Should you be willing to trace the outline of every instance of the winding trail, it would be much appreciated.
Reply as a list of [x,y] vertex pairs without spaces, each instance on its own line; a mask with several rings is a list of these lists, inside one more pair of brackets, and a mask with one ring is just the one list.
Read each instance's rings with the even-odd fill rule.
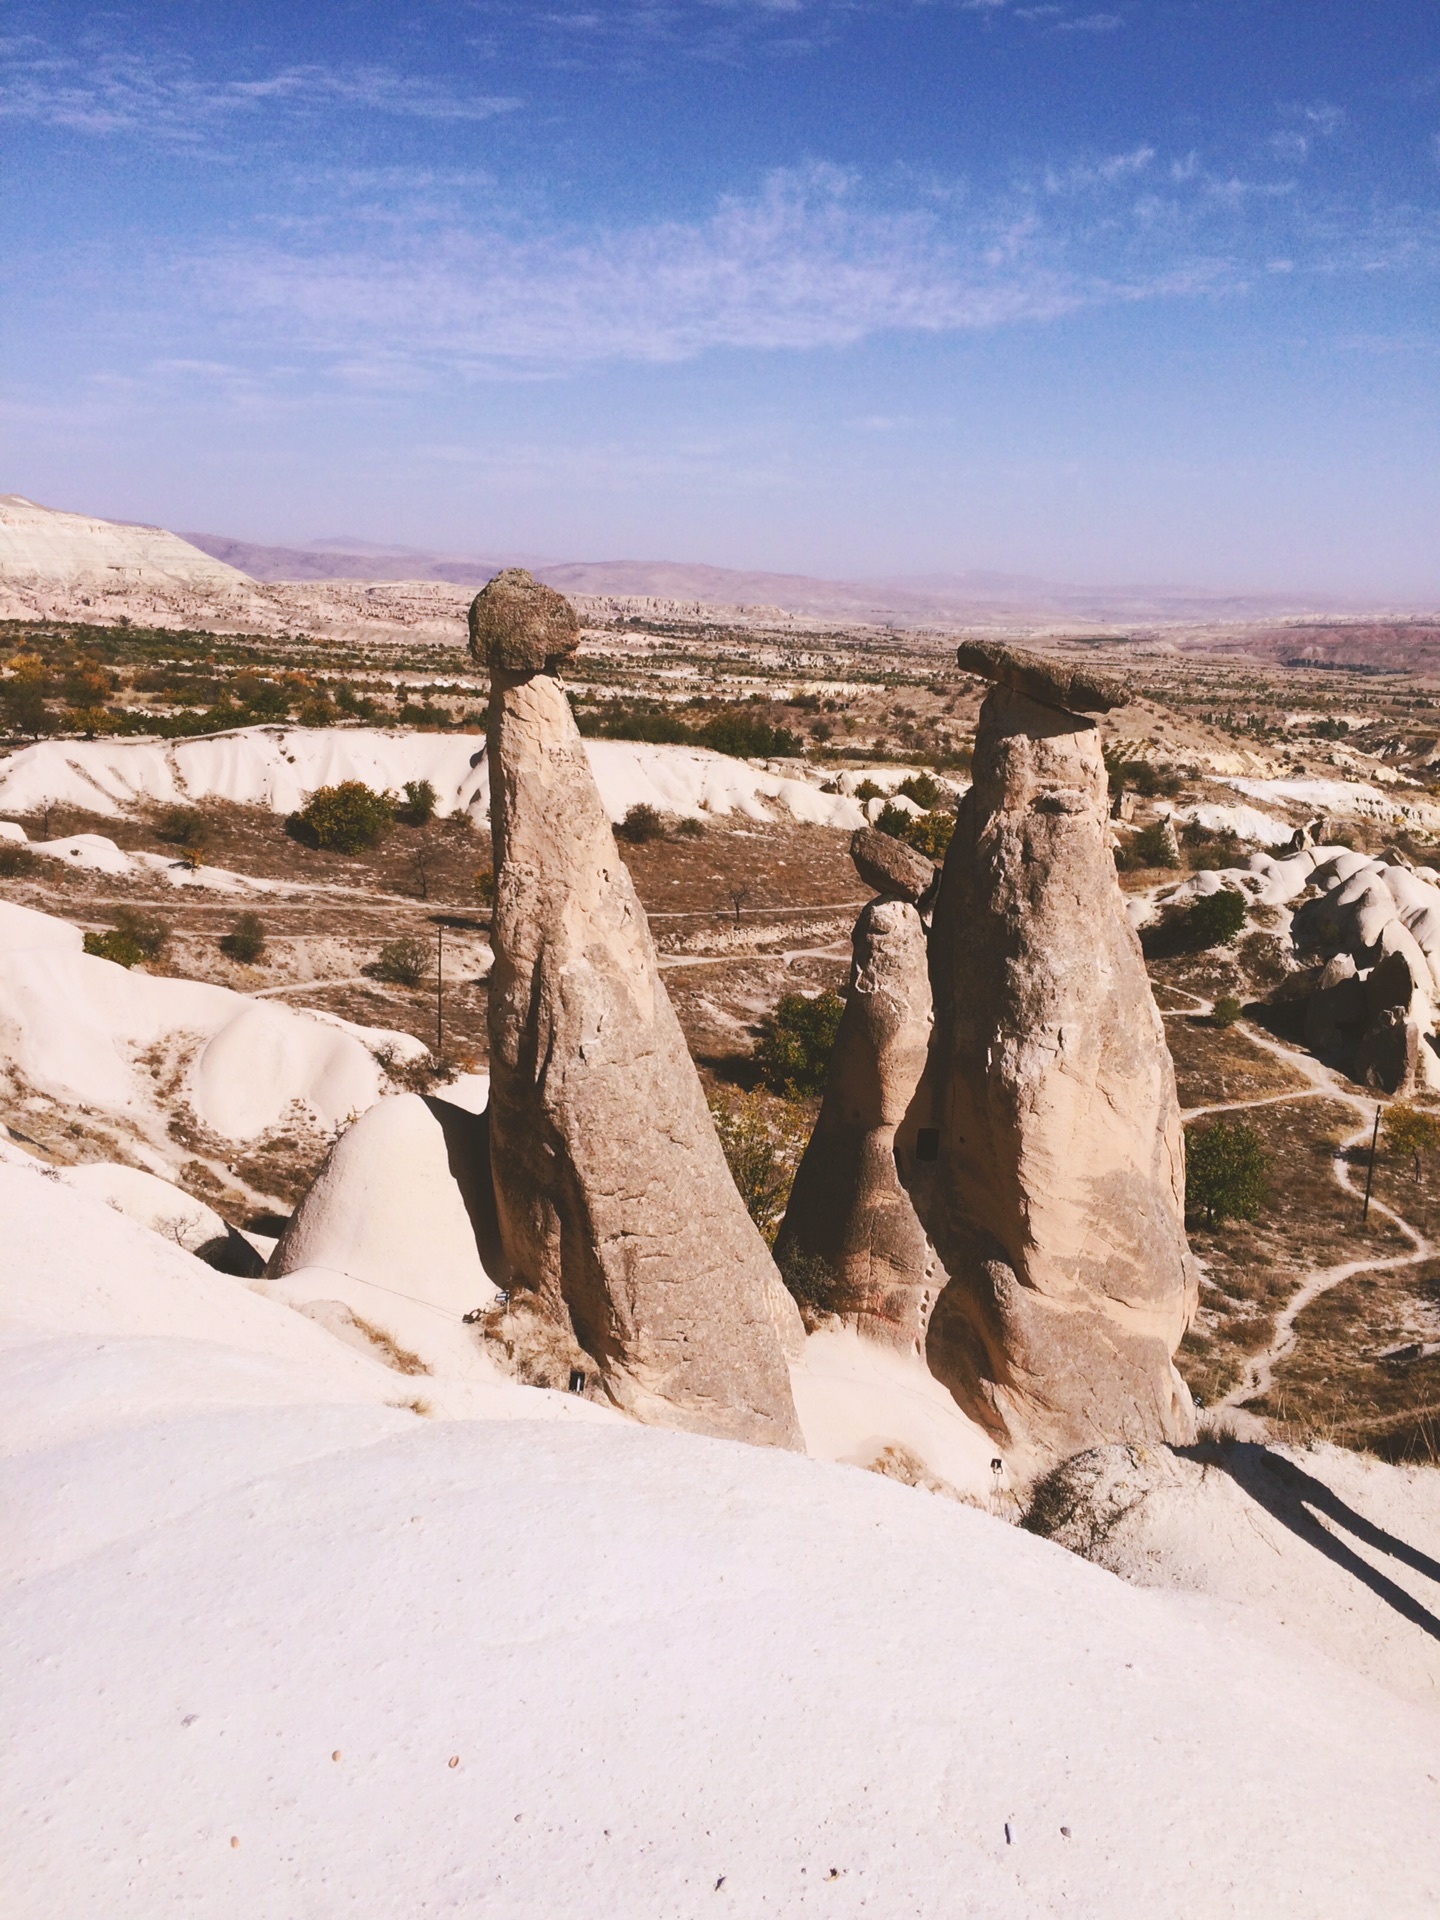
[[[1247,1358],[1242,1380],[1216,1404],[1216,1410],[1241,1408],[1271,1390],[1276,1366],[1294,1348],[1298,1316],[1327,1291],[1360,1273],[1392,1272],[1419,1264],[1432,1257],[1434,1246],[1412,1223],[1372,1194],[1370,1212],[1390,1221],[1410,1242],[1410,1250],[1402,1254],[1357,1259],[1309,1271],[1276,1320],[1272,1339],[1263,1350]],[[1361,1120],[1354,1133],[1346,1136],[1332,1160],[1332,1172],[1341,1189],[1359,1204],[1362,1197],[1353,1183],[1349,1152],[1371,1139],[1375,1110],[1388,1104],[1386,1099],[1359,1093],[1339,1074],[1304,1051],[1288,1046],[1243,1021],[1239,1029],[1253,1043],[1296,1071],[1309,1084],[1287,1092],[1201,1106],[1181,1111],[1183,1120],[1312,1098],[1330,1098],[1350,1107]],[[1213,1010],[1212,1004],[1184,989],[1170,989],[1196,1001],[1194,1010],[1167,1010],[1167,1018],[1203,1018]]]

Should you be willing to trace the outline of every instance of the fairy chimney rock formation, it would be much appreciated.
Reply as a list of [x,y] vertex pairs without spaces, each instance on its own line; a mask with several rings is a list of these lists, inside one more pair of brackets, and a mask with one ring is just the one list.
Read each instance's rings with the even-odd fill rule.
[[893,897],[869,903],[855,924],[849,994],[833,1050],[821,1112],[797,1172],[776,1248],[776,1258],[811,1325],[833,1314],[886,1345],[921,1351],[934,1291],[932,1251],[896,1171],[894,1139],[925,1065],[931,1027],[931,999],[925,930],[914,900]]
[[906,843],[869,825],[856,830],[850,841],[850,856],[862,881],[880,896],[920,904],[934,885],[936,869],[933,863]]
[[1197,1305],[1197,1275],[1185,1241],[1183,1140],[1172,1063],[1108,846],[1106,768],[1092,714],[1124,702],[1118,681],[988,643],[959,648],[960,665],[993,681],[978,722],[972,789],[961,802],[940,885],[929,944],[936,1024],[926,1073],[897,1139],[897,1163],[949,1281],[933,1309],[926,1348],[932,1370],[1020,1461],[1037,1464],[1108,1441],[1186,1441],[1194,1435],[1193,1405],[1171,1359]]
[[488,729],[495,881],[489,1011],[491,1166],[511,1307],[497,1333],[528,1378],[563,1388],[573,1372],[638,1420],[748,1441],[801,1447],[783,1343],[801,1344],[800,1318],[730,1176],[690,1055],[660,978],[648,923],[616,845],[564,692],[550,669],[574,644],[575,616],[562,597],[512,569],[485,588],[472,607],[471,634],[492,673]]

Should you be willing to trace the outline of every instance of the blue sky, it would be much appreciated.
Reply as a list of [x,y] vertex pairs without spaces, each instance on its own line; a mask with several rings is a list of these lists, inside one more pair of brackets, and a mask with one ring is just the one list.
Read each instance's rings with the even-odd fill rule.
[[0,489],[79,509],[279,541],[342,534],[471,552],[677,559],[852,576],[995,569],[1098,582],[1158,581],[1440,598],[1440,10],[1433,0],[510,0],[308,0],[307,6],[185,0],[98,9],[18,2],[0,28]]

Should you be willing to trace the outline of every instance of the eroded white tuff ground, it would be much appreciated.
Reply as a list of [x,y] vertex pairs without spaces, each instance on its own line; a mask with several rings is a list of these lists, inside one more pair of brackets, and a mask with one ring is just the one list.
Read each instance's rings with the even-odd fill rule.
[[1440,1898],[1436,1718],[1231,1605],[1137,1588],[988,1516],[860,1472],[765,1450],[635,1427],[572,1398],[495,1382],[461,1419],[428,1419],[406,1409],[415,1384],[7,1155],[0,1184],[12,1255],[3,1275],[4,1633],[11,1742],[0,1760],[0,1835],[16,1914],[97,1911],[121,1920],[302,1911],[313,1899],[361,1915],[471,1909],[532,1920],[535,1914],[900,1913],[1147,1920],[1169,1888],[1195,1913],[1305,1920],[1429,1915]]

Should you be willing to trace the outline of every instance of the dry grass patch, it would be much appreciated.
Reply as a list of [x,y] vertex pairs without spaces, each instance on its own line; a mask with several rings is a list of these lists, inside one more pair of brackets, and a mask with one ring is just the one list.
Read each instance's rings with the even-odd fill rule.
[[1186,1109],[1232,1101],[1244,1101],[1303,1089],[1308,1085],[1302,1075],[1235,1028],[1219,1028],[1202,1018],[1170,1018],[1165,1021],[1166,1036],[1175,1066],[1181,1106]]
[[1342,1142],[1357,1129],[1354,1111],[1339,1101],[1313,1098],[1253,1109],[1243,1116],[1259,1135],[1270,1163],[1271,1200],[1257,1222],[1234,1222],[1217,1231],[1192,1230],[1191,1242],[1204,1267],[1199,1313],[1176,1358],[1183,1377],[1205,1404],[1213,1404],[1241,1380],[1247,1358],[1264,1350],[1273,1340],[1276,1318],[1311,1271],[1373,1254],[1380,1258],[1406,1250],[1409,1244],[1399,1230],[1372,1213],[1369,1232],[1360,1231],[1360,1201],[1345,1194],[1334,1177],[1332,1161]]

